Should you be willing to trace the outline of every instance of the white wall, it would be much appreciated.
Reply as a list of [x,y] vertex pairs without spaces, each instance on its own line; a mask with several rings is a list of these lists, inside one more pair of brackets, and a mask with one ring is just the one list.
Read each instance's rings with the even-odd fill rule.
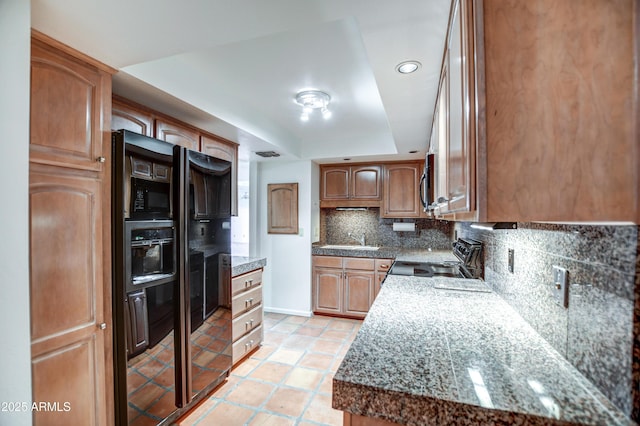
[[[28,191],[30,48],[30,2],[22,0],[0,0],[0,75],[2,79],[2,94],[0,98],[0,127],[3,139],[0,145],[0,197],[2,204],[0,227],[0,333],[1,348],[0,353],[0,402],[31,402],[29,299]],[[0,412],[0,425],[29,425],[33,422],[31,412]]]
[[[311,315],[311,245],[314,240],[313,235],[319,226],[318,191],[318,165],[309,161],[298,161],[296,162],[260,162],[255,167],[257,176],[255,184],[258,191],[252,191],[256,198],[255,207],[256,228],[252,254],[268,258],[263,277],[263,296],[265,311],[307,316]],[[271,183],[293,183],[298,182],[299,208],[299,235],[267,234],[267,185]]]

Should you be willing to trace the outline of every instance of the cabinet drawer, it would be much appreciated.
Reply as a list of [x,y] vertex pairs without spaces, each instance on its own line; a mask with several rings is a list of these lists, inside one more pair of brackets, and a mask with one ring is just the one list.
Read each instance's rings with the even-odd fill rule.
[[313,265],[319,267],[338,268],[342,269],[343,265],[343,258],[334,256],[313,256]]
[[251,272],[232,278],[232,295],[235,295],[241,292],[248,290],[257,286],[261,284],[262,280],[262,269]]
[[235,364],[254,349],[260,346],[262,339],[262,326],[259,326],[250,333],[236,341],[232,346],[232,363]]
[[240,293],[232,298],[232,315],[235,317],[243,313],[252,309],[260,304],[262,300],[262,286],[258,286],[248,291]]
[[393,263],[393,259],[376,259],[375,262],[375,270],[379,272],[387,272],[390,268]]
[[235,341],[249,332],[261,325],[263,313],[261,304],[258,307],[235,318],[232,323],[232,340]]
[[356,258],[344,257],[344,269],[354,269],[371,271],[375,271],[375,259],[369,258]]

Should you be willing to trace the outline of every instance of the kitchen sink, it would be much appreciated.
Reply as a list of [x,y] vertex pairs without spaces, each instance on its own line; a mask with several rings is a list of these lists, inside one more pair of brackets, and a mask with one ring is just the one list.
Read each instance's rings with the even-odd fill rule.
[[320,248],[325,249],[330,249],[351,250],[365,250],[374,251],[379,249],[380,248],[376,246],[372,246],[350,245],[323,245],[325,246],[320,246]]

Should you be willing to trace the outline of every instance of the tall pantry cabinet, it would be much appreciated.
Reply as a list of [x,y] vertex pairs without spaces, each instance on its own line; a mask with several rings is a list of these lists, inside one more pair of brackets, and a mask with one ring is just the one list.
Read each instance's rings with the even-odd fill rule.
[[113,423],[112,342],[110,285],[110,142],[111,76],[114,70],[34,30],[32,34],[29,192],[30,196],[30,284],[33,400],[57,404],[57,411],[34,411],[34,425],[57,424],[107,425]]

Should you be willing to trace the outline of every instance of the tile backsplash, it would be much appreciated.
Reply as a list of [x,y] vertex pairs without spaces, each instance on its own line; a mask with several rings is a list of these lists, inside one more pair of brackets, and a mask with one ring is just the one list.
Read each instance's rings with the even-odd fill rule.
[[[471,228],[469,223],[455,223],[455,229],[459,235],[484,242],[484,280],[511,305],[529,324],[626,414],[636,418],[640,396],[638,385],[640,369],[639,356],[634,361],[634,323],[638,329],[638,311],[635,307],[639,238],[637,226],[596,226],[519,223],[516,230],[483,231]],[[567,308],[558,304],[552,294],[553,281],[552,268],[555,264],[569,271],[569,299]],[[508,249],[514,249],[514,273],[508,271]]]
[[[451,249],[451,245],[453,233],[453,222],[427,219],[387,219],[379,217],[379,209],[373,208],[363,211],[341,211],[333,209],[321,209],[320,219],[321,235],[322,242],[326,244],[359,244],[348,236],[349,232],[358,237],[364,234],[366,244],[370,245],[413,248],[430,248],[434,250]],[[393,231],[393,222],[415,222],[415,231],[410,232],[404,231]]]

